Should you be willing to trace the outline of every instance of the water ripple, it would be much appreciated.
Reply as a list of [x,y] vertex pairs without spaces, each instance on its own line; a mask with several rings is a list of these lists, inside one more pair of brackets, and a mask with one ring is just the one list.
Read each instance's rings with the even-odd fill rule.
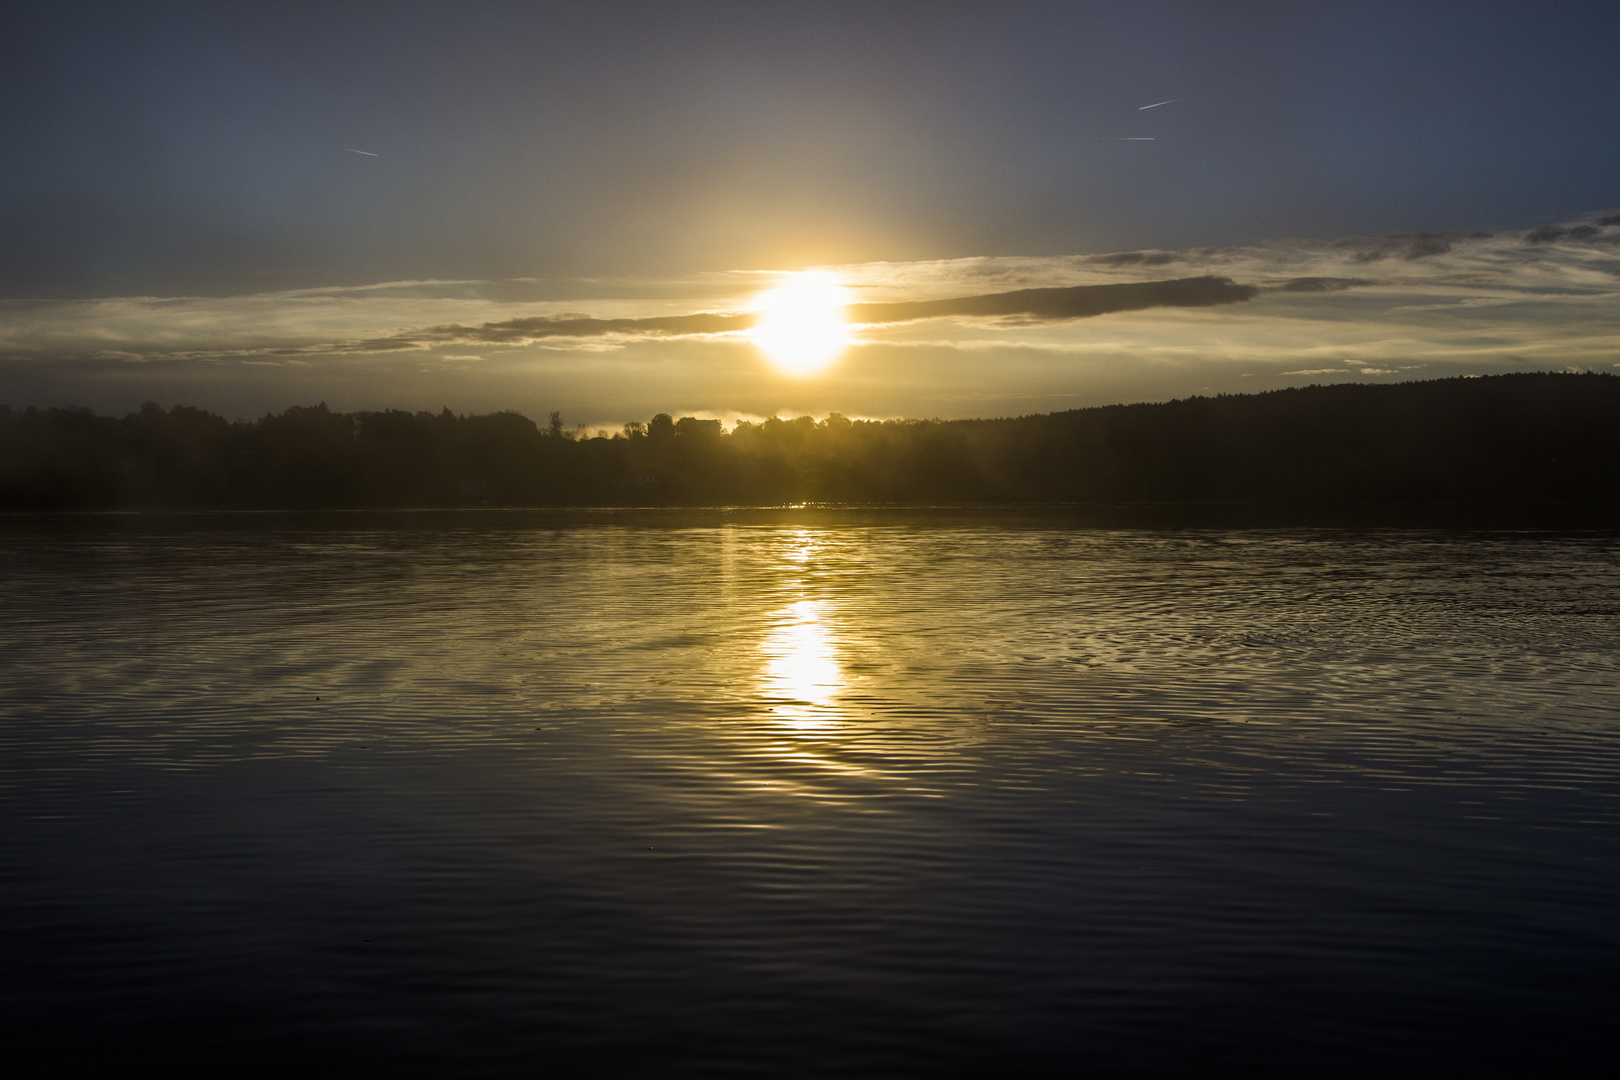
[[[720,514],[693,522],[614,519],[428,529],[370,520],[328,528],[270,517],[250,528],[0,529],[0,812],[7,1011],[39,1039],[90,1009],[124,1037],[228,1055],[252,1038],[278,1069],[312,1046],[398,1071],[523,1072],[542,1058],[621,1072],[929,1073],[1050,1068],[1080,1052],[1103,1066],[1178,1070],[1191,1061],[1297,1070],[1333,1054],[1356,1067],[1423,1060],[1506,1070],[1586,1048],[1616,1003],[1620,886],[1620,545],[1611,534],[1093,531],[949,515],[756,520]],[[62,1051],[87,1067],[116,1060],[112,1042]]]

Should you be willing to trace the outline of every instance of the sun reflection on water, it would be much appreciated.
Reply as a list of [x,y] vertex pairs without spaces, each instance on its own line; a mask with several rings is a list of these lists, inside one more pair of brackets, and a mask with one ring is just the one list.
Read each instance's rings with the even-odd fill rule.
[[850,646],[848,616],[834,599],[817,596],[824,561],[823,538],[807,530],[792,533],[775,553],[785,605],[773,610],[757,648],[757,680],[769,721],[755,733],[755,752],[761,761],[770,761],[770,789],[831,804],[846,804],[851,798],[850,782],[884,785],[892,779],[860,751],[859,723],[850,713],[851,676],[846,668]]
[[843,684],[843,676],[830,635],[822,620],[823,602],[802,599],[781,612],[781,621],[761,644],[764,680],[768,695],[781,700],[775,711],[794,727],[809,728],[827,726],[827,717],[816,715],[831,705]]
[[782,556],[790,580],[783,583],[801,597],[775,613],[769,630],[759,645],[761,687],[771,703],[771,712],[780,723],[796,731],[807,732],[833,728],[836,701],[846,682],[839,658],[838,647],[828,623],[828,602],[805,594],[812,588],[817,543],[813,534],[803,531],[792,536],[793,544]]

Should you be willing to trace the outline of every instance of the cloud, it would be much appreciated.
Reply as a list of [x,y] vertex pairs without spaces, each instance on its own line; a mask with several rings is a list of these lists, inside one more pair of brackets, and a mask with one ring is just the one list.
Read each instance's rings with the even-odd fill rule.
[[584,315],[543,316],[486,323],[475,327],[451,324],[408,331],[382,338],[348,343],[332,351],[391,351],[454,344],[522,345],[554,338],[580,338],[614,335],[661,337],[723,334],[748,329],[756,320],[752,314],[700,313],[680,316],[602,319]]
[[1439,234],[1422,234],[1412,240],[1404,256],[1407,260],[1415,260],[1447,253],[1452,250],[1452,243],[1450,239]]
[[1169,252],[1142,252],[1138,251],[1095,255],[1084,257],[1082,263],[1112,266],[1123,266],[1136,265],[1157,266],[1166,265],[1176,261],[1176,256]]
[[1558,241],[1569,235],[1569,229],[1557,226],[1544,226],[1526,233],[1523,238],[1523,242],[1527,245],[1535,245],[1551,243]]
[[1360,238],[1338,241],[1335,246],[1356,249],[1351,257],[1353,262],[1364,264],[1397,257],[1411,262],[1449,253],[1455,244],[1467,240],[1489,240],[1491,235],[1484,233],[1442,233],[1428,232],[1416,234],[1398,234],[1370,239]]
[[1161,307],[1205,307],[1243,302],[1252,299],[1260,292],[1255,286],[1238,284],[1225,277],[1205,276],[1164,281],[1029,289],[986,295],[933,300],[856,304],[848,309],[852,321],[868,323],[891,323],[943,317],[968,317],[1023,316],[1037,320],[1066,320]]
[[1613,235],[1603,236],[1602,227],[1620,224],[1620,213],[1598,217],[1595,223],[1581,223],[1570,226],[1550,225],[1537,228],[1524,234],[1523,243],[1528,246],[1534,246],[1557,243],[1565,240],[1578,241],[1598,239],[1602,242],[1613,242]]
[[1361,286],[1375,284],[1370,279],[1358,278],[1311,276],[1295,278],[1272,287],[1279,291],[1298,293],[1315,293],[1334,292]]

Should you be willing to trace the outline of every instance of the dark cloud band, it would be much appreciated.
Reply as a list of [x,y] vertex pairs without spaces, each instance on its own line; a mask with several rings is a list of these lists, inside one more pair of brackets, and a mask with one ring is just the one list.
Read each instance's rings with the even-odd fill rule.
[[1359,278],[1314,276],[1294,278],[1268,288],[1281,292],[1300,293],[1318,293],[1333,292],[1375,284],[1371,280]]
[[442,344],[518,344],[552,338],[575,338],[611,335],[647,336],[659,337],[719,334],[747,329],[755,323],[753,314],[698,313],[693,315],[643,318],[601,319],[584,316],[523,318],[468,327],[453,324],[406,332],[377,342],[395,342],[397,347],[429,347]]
[[848,309],[852,321],[864,323],[891,323],[943,317],[1024,317],[1039,320],[1065,320],[1160,307],[1205,307],[1246,301],[1259,294],[1257,287],[1236,284],[1226,278],[1205,276],[1165,281],[1034,289],[943,300],[857,304]]

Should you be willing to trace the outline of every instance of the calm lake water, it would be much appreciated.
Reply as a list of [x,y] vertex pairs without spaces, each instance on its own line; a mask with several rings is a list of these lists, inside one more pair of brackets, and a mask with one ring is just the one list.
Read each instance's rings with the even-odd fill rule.
[[1438,1071],[1515,1073],[1584,1062],[1613,1049],[1620,999],[1620,538],[1611,533],[1355,531],[1107,531],[1018,514],[721,512],[14,519],[0,523],[0,1018],[10,1055],[36,1069],[111,1073],[141,1062],[289,1074],[314,1064],[376,1074],[849,1075]]

